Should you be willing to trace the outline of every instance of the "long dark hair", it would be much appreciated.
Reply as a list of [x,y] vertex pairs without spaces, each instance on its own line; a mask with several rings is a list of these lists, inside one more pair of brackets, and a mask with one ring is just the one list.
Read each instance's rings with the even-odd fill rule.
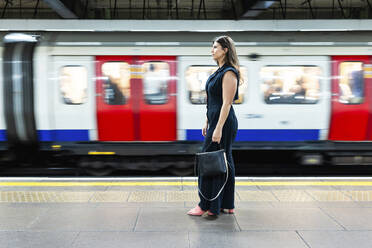
[[213,43],[216,42],[220,44],[221,45],[223,49],[228,48],[228,50],[226,54],[225,55],[224,61],[226,65],[229,65],[235,68],[238,72],[240,78],[240,67],[238,57],[236,51],[235,45],[233,40],[228,36],[219,36],[214,39]]

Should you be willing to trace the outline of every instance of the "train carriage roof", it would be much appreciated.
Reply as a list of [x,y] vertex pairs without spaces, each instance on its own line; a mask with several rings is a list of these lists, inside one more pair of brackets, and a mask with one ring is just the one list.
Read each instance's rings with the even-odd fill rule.
[[0,38],[9,32],[22,32],[41,35],[43,43],[51,45],[83,45],[93,46],[97,45],[118,46],[210,46],[212,39],[222,34],[227,34],[232,36],[238,46],[250,46],[305,45],[311,42],[316,45],[367,46],[372,45],[371,33],[372,29],[372,20],[303,20],[299,22],[295,20],[264,20],[254,21],[250,20],[238,21],[172,21],[154,20],[148,21],[144,20],[46,20],[3,20],[0,24]]

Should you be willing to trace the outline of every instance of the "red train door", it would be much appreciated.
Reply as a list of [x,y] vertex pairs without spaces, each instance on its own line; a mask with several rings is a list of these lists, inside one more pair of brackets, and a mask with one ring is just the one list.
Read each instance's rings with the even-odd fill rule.
[[103,141],[169,141],[176,140],[176,57],[166,56],[97,56],[97,82],[96,86],[97,98],[97,118],[98,140]]
[[137,66],[142,69],[142,76],[138,79],[142,82],[137,85],[140,85],[139,94],[140,104],[139,102],[140,134],[140,141],[171,141],[176,140],[176,57],[170,56],[140,56],[136,62]]
[[332,56],[332,101],[331,105],[332,110],[331,117],[329,138],[330,140],[353,141],[362,141],[367,139],[367,132],[369,123],[371,104],[371,79],[364,71],[364,69],[369,67],[371,63],[370,57],[366,56]]
[[98,133],[98,140],[103,141],[131,141],[136,140],[135,133],[135,114],[132,107],[135,105],[135,97],[133,94],[133,84],[131,78],[131,66],[133,63],[133,58],[130,56],[96,56],[96,71],[97,75],[96,86],[97,125]]

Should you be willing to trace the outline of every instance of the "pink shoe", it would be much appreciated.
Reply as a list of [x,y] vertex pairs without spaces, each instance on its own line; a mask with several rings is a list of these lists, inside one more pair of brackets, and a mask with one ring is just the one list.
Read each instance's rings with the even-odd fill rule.
[[234,214],[234,209],[228,209],[228,214]]
[[206,212],[204,211],[198,206],[196,206],[196,207],[188,211],[187,214],[193,216],[200,216],[204,214]]
[[215,216],[215,214],[209,211],[207,212],[208,216]]
[[227,213],[230,214],[234,214],[234,209],[221,209],[221,212],[226,213],[225,210],[227,210]]

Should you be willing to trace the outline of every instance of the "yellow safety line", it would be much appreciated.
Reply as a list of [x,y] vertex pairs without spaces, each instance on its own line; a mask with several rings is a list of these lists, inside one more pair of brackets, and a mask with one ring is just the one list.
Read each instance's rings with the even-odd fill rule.
[[[0,187],[20,186],[29,187],[81,187],[88,186],[86,187],[95,186],[194,186],[198,184],[195,182],[153,182],[133,181],[131,182],[0,182]],[[372,186],[372,181],[332,181],[328,182],[306,181],[267,181],[265,182],[236,182],[235,185],[238,186]]]
[[115,152],[94,152],[90,151],[89,153],[88,151],[88,155],[115,155]]

